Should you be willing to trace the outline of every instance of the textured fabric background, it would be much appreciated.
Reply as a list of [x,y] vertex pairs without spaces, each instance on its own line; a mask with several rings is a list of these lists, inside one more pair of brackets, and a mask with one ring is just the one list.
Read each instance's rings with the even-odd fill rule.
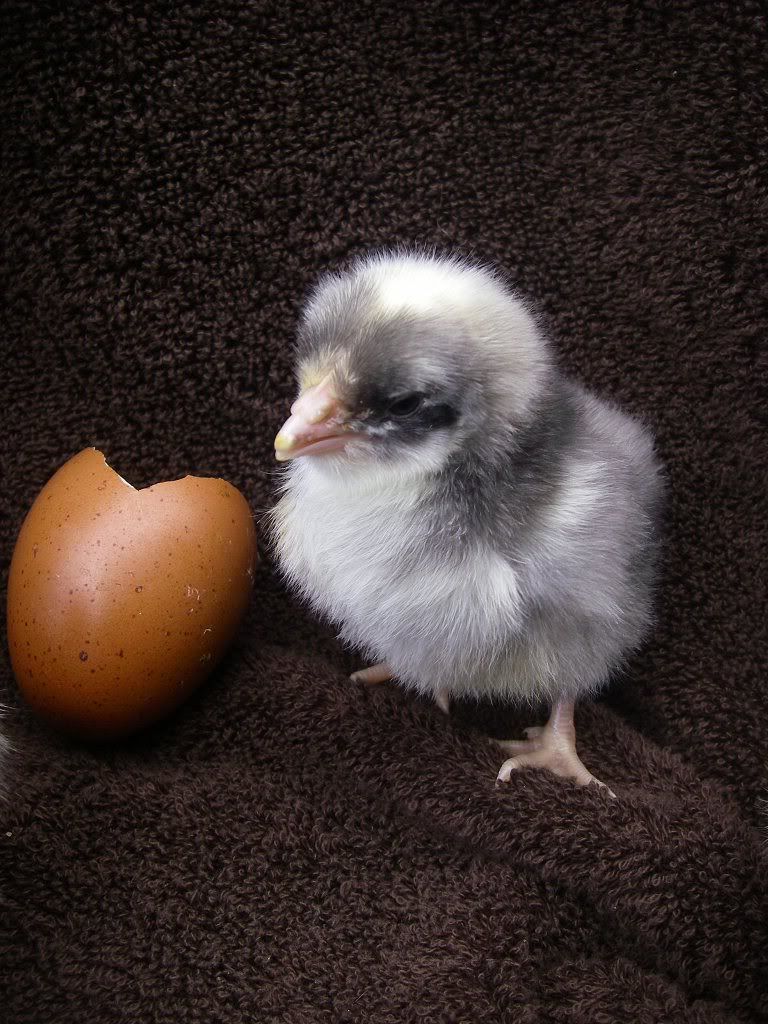
[[531,723],[528,711],[458,707],[450,720],[392,687],[359,688],[344,677],[356,661],[284,593],[264,558],[248,620],[224,665],[178,715],[136,739],[101,750],[61,739],[32,718],[18,697],[2,643],[0,690],[16,752],[0,814],[0,1019],[7,1024],[238,1024],[242,1022],[724,1023],[768,1020],[768,853],[761,802],[768,793],[766,710],[766,509],[767,40],[765,7],[757,3],[449,3],[220,0],[216,3],[5,3],[0,14],[1,127],[0,552],[2,596],[15,537],[30,503],[57,466],[91,444],[136,486],[188,473],[222,475],[244,491],[257,515],[272,503],[276,478],[270,443],[291,398],[290,345],[301,297],[320,270],[370,246],[415,241],[496,261],[549,318],[565,367],[653,424],[672,485],[658,628],[645,651],[601,701],[578,711],[580,749],[587,764],[619,794],[616,802],[541,774],[522,774],[501,790],[492,784],[501,759],[485,737]]

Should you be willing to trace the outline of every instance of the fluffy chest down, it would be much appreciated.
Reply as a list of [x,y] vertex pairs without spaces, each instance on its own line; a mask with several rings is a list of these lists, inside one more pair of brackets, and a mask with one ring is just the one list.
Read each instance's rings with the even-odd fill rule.
[[406,481],[386,488],[355,482],[351,486],[299,466],[288,478],[283,497],[274,511],[276,548],[282,570],[293,585],[318,612],[339,625],[342,638],[365,651],[370,658],[389,661],[399,678],[427,693],[438,687],[461,689],[503,654],[509,635],[516,630],[521,612],[518,580],[511,566],[494,551],[479,546],[475,540],[464,540],[460,523],[453,532],[437,531],[425,512],[420,490]]

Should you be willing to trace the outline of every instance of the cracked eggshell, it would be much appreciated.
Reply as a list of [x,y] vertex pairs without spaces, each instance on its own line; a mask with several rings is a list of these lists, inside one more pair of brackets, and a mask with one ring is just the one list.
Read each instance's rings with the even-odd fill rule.
[[136,490],[108,466],[102,453],[90,447],[67,461],[43,488],[23,523],[11,563],[8,588],[8,641],[13,669],[21,691],[32,708],[54,726],[79,737],[102,740],[125,736],[166,716],[203,682],[227,649],[248,605],[257,557],[255,530],[248,503],[238,490],[221,479],[188,477]]

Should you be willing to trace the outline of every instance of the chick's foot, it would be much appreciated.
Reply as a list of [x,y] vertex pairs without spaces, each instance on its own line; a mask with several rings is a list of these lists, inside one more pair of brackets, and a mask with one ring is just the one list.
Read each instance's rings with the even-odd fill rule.
[[595,784],[608,790],[610,796],[615,797],[614,793],[588,771],[576,752],[573,702],[560,702],[555,705],[546,726],[527,728],[525,740],[497,740],[503,751],[513,755],[503,763],[497,777],[497,782],[509,782],[512,772],[524,768],[540,768],[548,770],[558,776],[571,779],[579,785]]

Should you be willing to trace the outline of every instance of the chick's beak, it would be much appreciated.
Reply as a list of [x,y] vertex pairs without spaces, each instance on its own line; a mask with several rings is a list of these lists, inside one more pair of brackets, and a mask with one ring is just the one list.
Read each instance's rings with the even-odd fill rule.
[[301,456],[325,453],[343,449],[349,441],[360,436],[349,429],[348,422],[348,413],[341,403],[332,386],[332,379],[330,375],[318,384],[303,391],[291,408],[291,415],[277,435],[274,443],[276,460],[285,461]]

